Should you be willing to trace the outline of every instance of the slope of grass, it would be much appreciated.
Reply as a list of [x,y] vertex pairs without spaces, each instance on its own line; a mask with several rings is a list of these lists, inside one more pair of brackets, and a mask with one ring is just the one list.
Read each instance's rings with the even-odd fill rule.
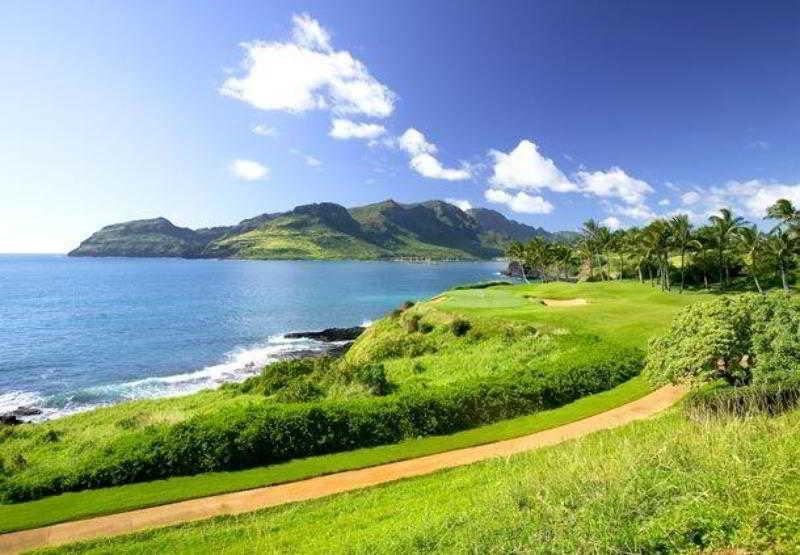
[[[342,362],[343,371],[378,362],[384,365],[394,393],[375,400],[362,386],[331,387],[320,402],[341,404],[334,411],[350,411],[350,400],[362,415],[373,399],[388,407],[394,395],[403,395],[403,406],[413,405],[415,397],[436,402],[438,391],[453,398],[437,405],[440,428],[420,429],[417,407],[410,435],[388,429],[383,439],[366,428],[347,448],[387,443],[417,435],[441,434],[558,405],[617,384],[631,374],[629,369],[606,382],[592,378],[599,365],[629,364],[635,351],[642,350],[648,337],[663,327],[680,307],[702,296],[667,294],[632,282],[511,286],[447,291],[444,296],[379,322],[358,340]],[[29,499],[60,491],[162,477],[152,469],[171,468],[145,459],[159,453],[174,453],[169,442],[209,430],[202,447],[210,452],[199,456],[207,466],[182,469],[181,474],[236,468],[343,449],[338,445],[307,452],[272,455],[228,464],[212,451],[218,438],[227,441],[237,433],[222,427],[238,418],[246,425],[263,412],[301,405],[228,389],[173,399],[128,403],[39,425],[26,425],[3,431],[0,437],[0,458],[3,462],[0,489],[22,493],[10,498]],[[494,405],[475,409],[486,414],[450,419],[452,411],[467,410],[453,395],[471,395],[489,383]],[[546,307],[535,300],[544,298],[584,298],[589,304],[572,307]],[[470,330],[459,337],[450,329],[457,318],[469,320]],[[547,397],[530,388],[520,392],[519,384],[540,384],[546,382]],[[118,479],[118,467],[124,463],[128,472]],[[192,453],[193,443],[182,460]],[[414,319],[418,329],[409,328]]]
[[639,398],[649,392],[650,388],[643,378],[637,377],[609,391],[589,396],[559,408],[499,422],[446,436],[435,436],[408,440],[400,443],[290,461],[282,464],[239,471],[202,474],[130,485],[64,494],[34,501],[0,506],[0,533],[141,508],[189,499],[287,482],[347,470],[355,469],[513,438],[573,422],[611,409]]
[[800,550],[800,481],[798,476],[800,412],[773,418],[689,421],[677,410],[668,415],[587,437],[575,442],[501,460],[495,460],[375,488],[297,504],[61,548],[54,553],[199,553],[203,552],[346,553],[497,552],[596,553],[734,552],[794,553]]

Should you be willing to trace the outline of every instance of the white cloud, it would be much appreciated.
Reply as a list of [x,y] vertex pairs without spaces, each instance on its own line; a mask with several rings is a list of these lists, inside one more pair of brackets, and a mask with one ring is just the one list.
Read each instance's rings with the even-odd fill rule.
[[751,142],[746,145],[746,148],[753,150],[768,151],[770,148],[770,144],[766,141],[761,140],[757,140]]
[[434,179],[441,179],[451,181],[465,180],[471,177],[471,173],[465,164],[459,169],[444,168],[440,162],[434,156],[438,149],[435,144],[428,142],[424,134],[413,128],[408,128],[397,140],[398,147],[407,152],[410,157],[409,166],[422,176]]
[[533,141],[523,140],[509,154],[496,150],[491,150],[490,155],[494,160],[494,173],[489,182],[496,188],[505,188],[537,191],[543,188],[548,188],[556,192],[569,192],[576,191],[577,187],[562,173],[551,159],[545,157],[539,153],[537,145]]
[[406,151],[409,155],[414,156],[425,153],[430,154],[434,154],[437,152],[437,148],[434,144],[427,142],[425,135],[413,128],[408,128],[397,140],[398,147]]
[[469,200],[462,199],[446,198],[446,202],[455,206],[456,206],[463,211],[471,210],[473,207]]
[[612,205],[611,212],[634,219],[644,221],[651,220],[657,218],[658,216],[651,208],[644,203],[638,203],[640,204],[628,205]]
[[306,13],[298,15],[296,14],[291,18],[294,24],[293,33],[294,42],[300,45],[313,50],[320,50],[328,52],[332,50],[330,42],[330,34],[320,25],[321,24]]
[[613,231],[621,228],[622,224],[619,219],[613,216],[609,216],[601,221],[600,223],[608,228]]
[[304,155],[304,160],[307,165],[313,167],[318,167],[322,165],[322,162],[318,159],[312,156],[308,155]]
[[386,130],[383,126],[377,124],[365,123],[358,123],[345,119],[333,119],[332,126],[329,135],[334,138],[339,139],[368,139],[373,140],[385,134]]
[[276,135],[277,131],[274,127],[270,127],[262,124],[259,124],[254,126],[251,130],[254,134],[261,136],[267,136],[271,137]]
[[664,198],[660,200],[659,199],[658,204],[660,206],[667,206],[671,205],[671,200],[667,198]]
[[298,113],[314,109],[329,109],[338,114],[358,114],[374,117],[387,117],[393,112],[396,96],[391,90],[373,77],[365,65],[346,51],[334,51],[330,43],[330,35],[316,20],[305,14],[294,17],[293,42],[272,42],[258,41],[241,44],[246,54],[242,64],[243,76],[227,78],[220,89],[221,94],[246,102],[261,110],[279,110]]
[[795,184],[771,183],[757,179],[742,182],[738,181],[729,181],[724,187],[712,188],[708,197],[708,202],[717,204],[714,209],[727,205],[734,206],[747,215],[756,218],[763,218],[768,208],[778,200],[782,198],[790,200],[794,204],[800,204],[800,183]]
[[548,214],[553,211],[554,207],[552,204],[540,196],[533,196],[521,191],[515,194],[510,194],[504,190],[489,188],[484,193],[486,200],[495,203],[507,205],[513,212],[521,213],[540,214]]
[[298,149],[292,148],[290,150],[291,154],[295,155],[303,159],[305,164],[311,167],[318,167],[322,165],[321,161],[314,157],[305,153]]
[[269,168],[255,161],[242,159],[237,159],[232,162],[229,169],[237,178],[248,181],[254,181],[268,178],[269,174]]
[[700,194],[696,191],[690,191],[687,193],[683,193],[681,196],[681,202],[686,205],[689,206],[693,204],[697,204],[700,200]]
[[603,198],[618,198],[630,205],[638,205],[642,204],[646,195],[653,192],[653,188],[646,182],[632,177],[619,167],[613,167],[606,171],[587,172],[583,171],[577,173],[581,191],[590,194]]

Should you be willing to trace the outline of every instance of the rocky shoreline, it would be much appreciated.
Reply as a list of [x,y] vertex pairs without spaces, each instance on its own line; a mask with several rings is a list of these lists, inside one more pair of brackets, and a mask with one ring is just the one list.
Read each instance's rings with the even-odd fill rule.
[[[318,331],[303,331],[286,333],[284,337],[291,339],[309,339],[329,344],[327,348],[322,351],[316,350],[301,350],[290,353],[286,358],[295,359],[324,356],[339,357],[343,356],[351,346],[352,342],[364,332],[366,328],[362,326],[344,328],[328,328]],[[18,406],[16,409],[0,414],[0,426],[16,426],[27,422],[26,418],[38,416],[44,413],[42,409],[29,406]]]

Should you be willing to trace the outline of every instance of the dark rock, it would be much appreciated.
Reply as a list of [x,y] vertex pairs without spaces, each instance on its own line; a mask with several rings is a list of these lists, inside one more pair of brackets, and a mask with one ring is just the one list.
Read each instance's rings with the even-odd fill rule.
[[25,417],[38,415],[42,414],[42,410],[34,407],[21,406],[16,409],[10,412],[9,414],[19,417]]
[[352,345],[352,342],[343,343],[331,346],[325,353],[328,356],[335,358],[339,358],[345,355]]
[[360,326],[348,328],[328,328],[321,331],[306,331],[287,333],[284,337],[296,339],[299,338],[312,339],[324,342],[353,341],[364,332],[365,328]]
[[14,425],[18,425],[23,423],[17,416],[11,413],[8,413],[0,415],[0,425],[7,425],[9,426]]

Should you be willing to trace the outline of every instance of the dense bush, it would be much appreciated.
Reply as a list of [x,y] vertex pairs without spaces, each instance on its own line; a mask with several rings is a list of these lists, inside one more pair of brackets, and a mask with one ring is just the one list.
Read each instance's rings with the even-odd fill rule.
[[455,336],[460,337],[464,336],[471,328],[471,324],[468,320],[457,318],[451,322],[450,327],[451,331]]
[[387,394],[389,390],[389,382],[387,378],[384,365],[380,363],[373,363],[357,368],[354,372],[355,379],[367,387],[371,393],[381,396]]
[[266,395],[272,395],[277,393],[293,383],[314,373],[319,374],[327,373],[330,369],[332,361],[329,357],[308,357],[298,359],[278,361],[264,367],[260,374],[252,377],[239,384],[232,384],[226,385],[226,389],[247,393],[252,393]]
[[683,381],[710,382],[720,378],[731,385],[739,386],[751,383],[766,383],[780,381],[797,374],[800,369],[800,308],[796,300],[780,295],[767,296],[749,294],[732,297],[722,297],[706,302],[689,305],[674,319],[667,333],[650,341],[645,372],[656,382],[679,382]]
[[758,414],[776,415],[793,409],[800,405],[800,379],[789,379],[782,381],[760,384],[754,384],[742,387],[732,387],[725,385],[721,385],[699,388],[691,392],[687,397],[684,405],[688,414],[696,418],[711,416],[750,416]]
[[[463,382],[453,387],[421,389],[379,398],[342,401],[323,401],[313,404],[277,404],[264,399],[229,406],[213,413],[202,413],[175,425],[149,426],[121,437],[65,472],[31,475],[24,474],[0,479],[0,498],[4,501],[23,501],[66,491],[109,486],[166,477],[242,468],[274,463],[290,459],[396,442],[413,437],[451,433],[490,422],[559,406],[584,396],[611,388],[636,375],[641,368],[642,354],[637,351],[600,347],[589,355],[583,350],[568,351],[538,367],[491,380]],[[282,366],[302,374],[311,362]],[[272,380],[256,387],[267,389]]]
[[512,283],[508,281],[491,281],[487,282],[482,282],[470,284],[466,284],[457,286],[451,288],[451,290],[461,290],[480,289],[484,289],[504,285],[512,285]]

